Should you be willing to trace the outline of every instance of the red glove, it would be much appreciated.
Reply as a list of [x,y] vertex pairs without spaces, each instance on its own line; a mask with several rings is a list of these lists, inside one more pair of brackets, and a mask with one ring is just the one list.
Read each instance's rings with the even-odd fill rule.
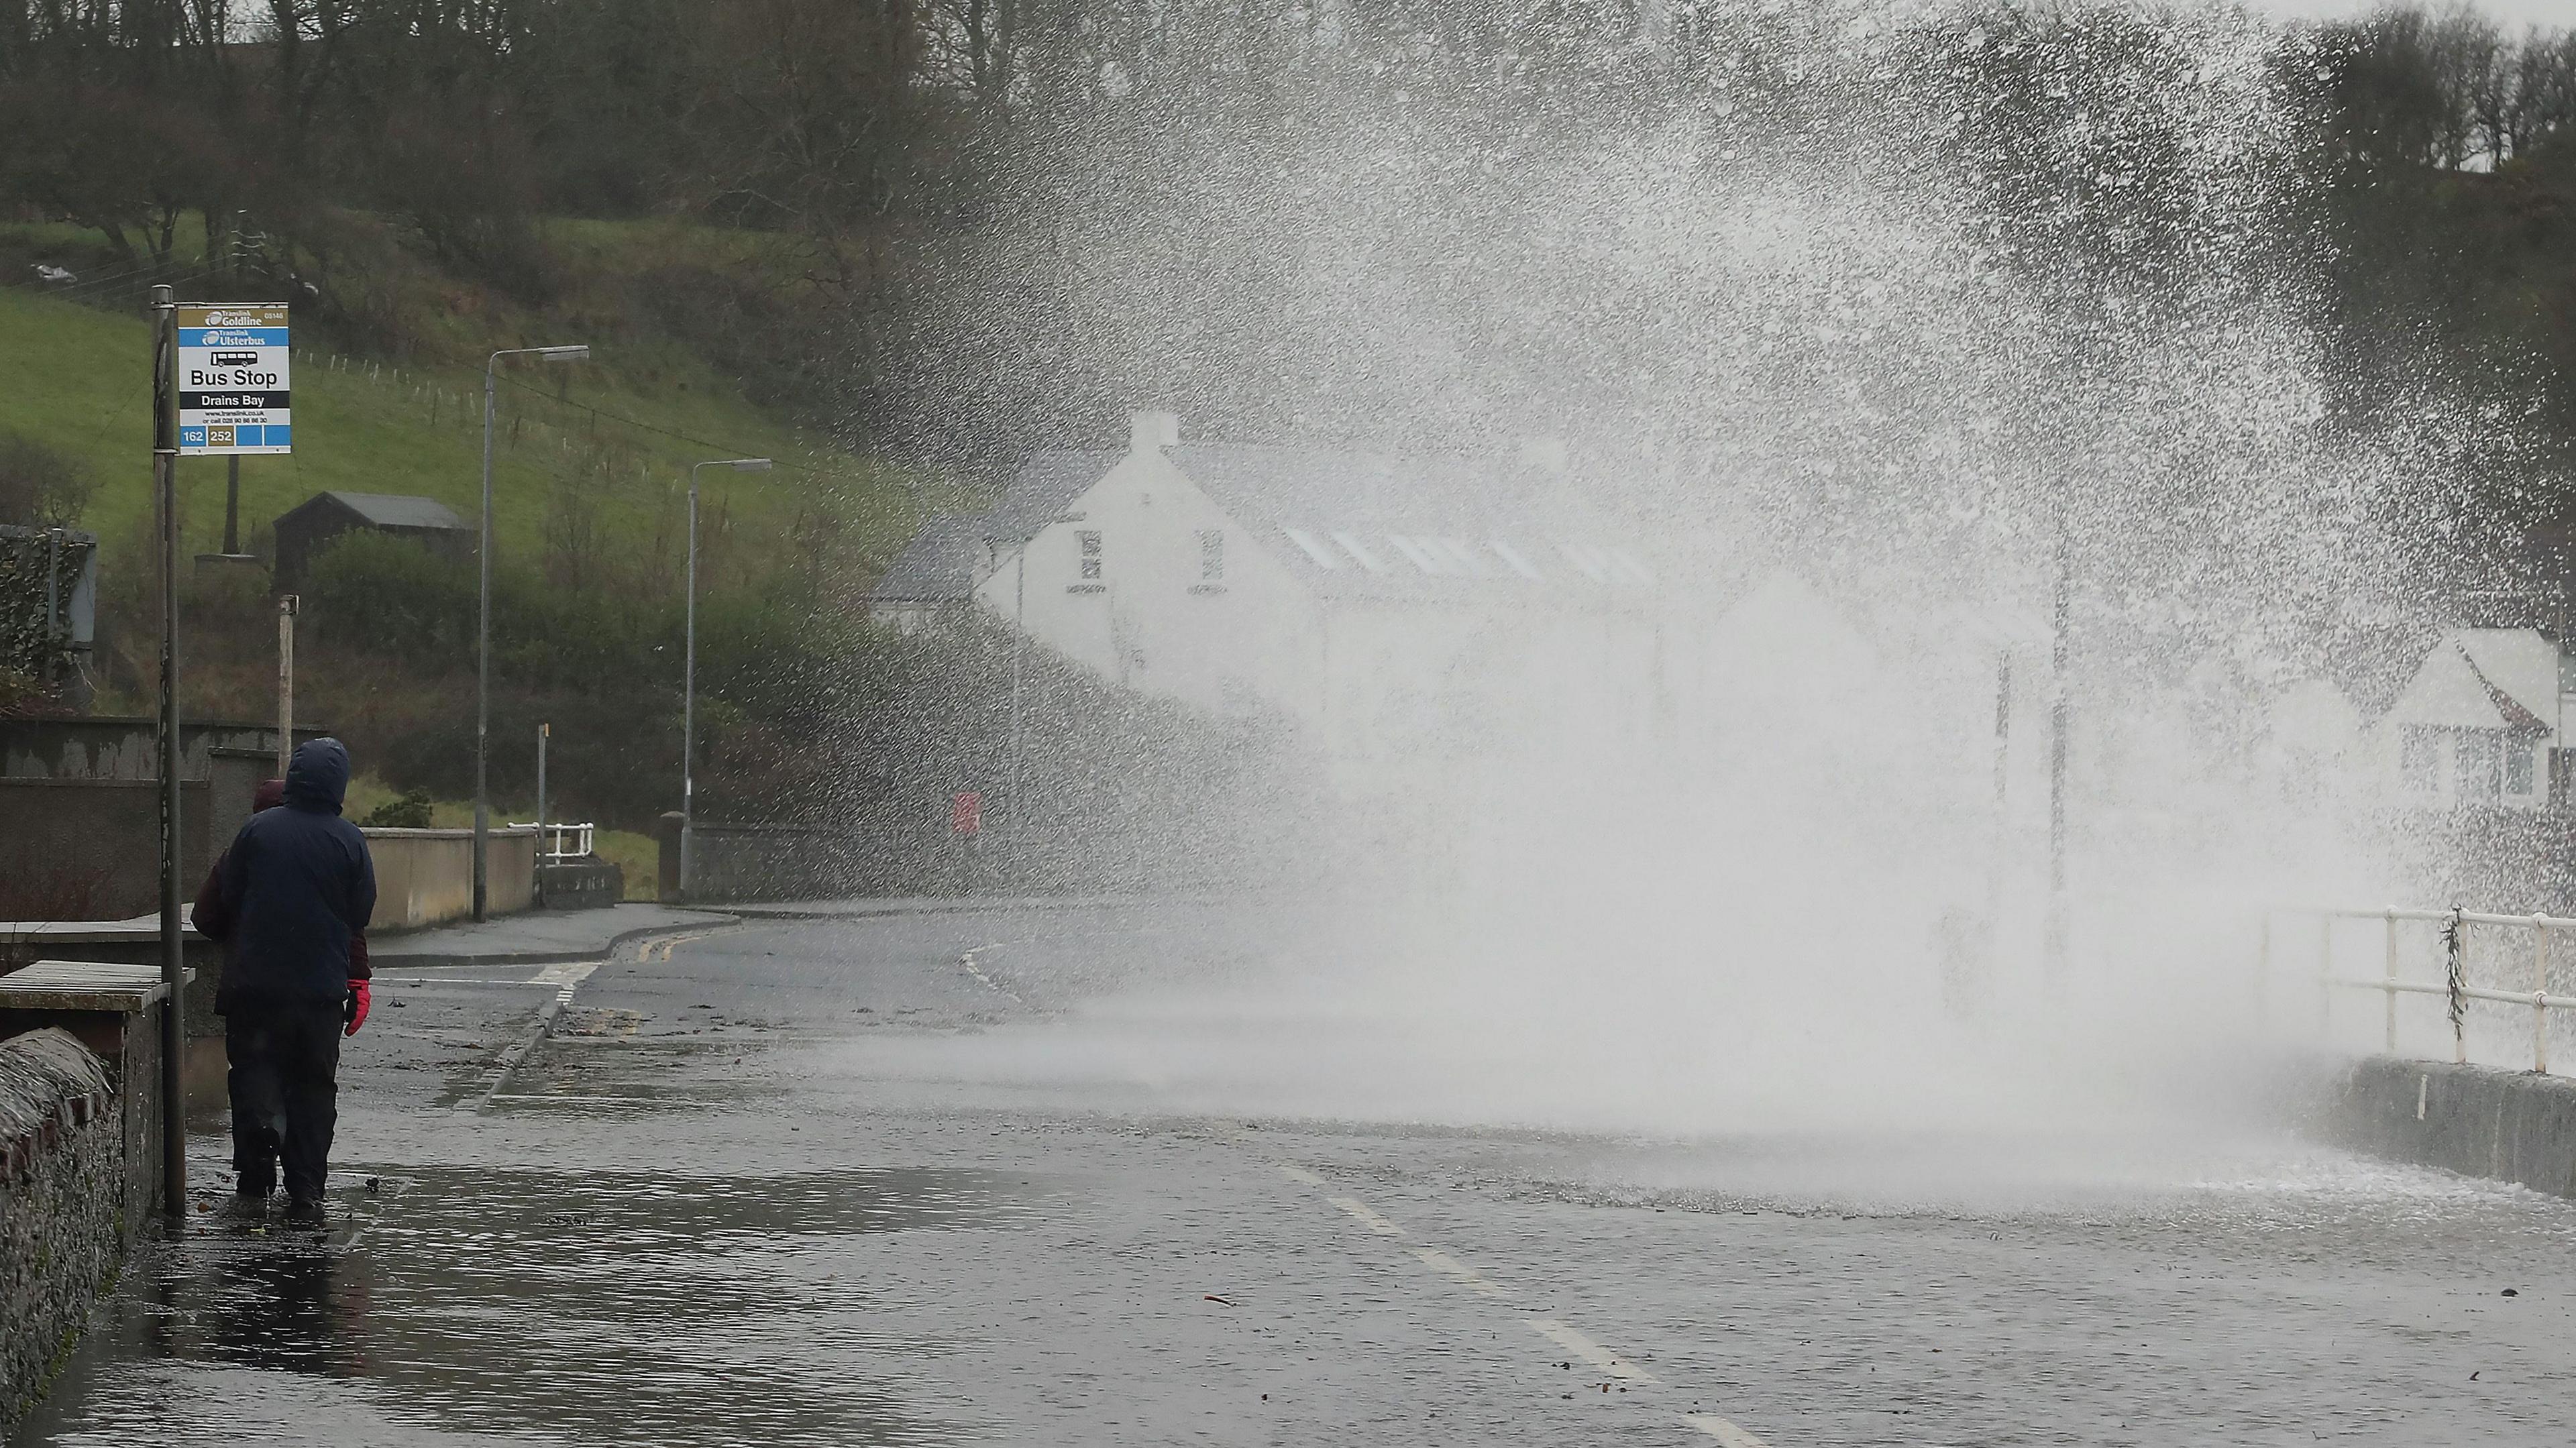
[[366,979],[353,979],[348,982],[350,993],[346,1016],[345,1036],[354,1036],[366,1020],[370,1009],[370,981]]

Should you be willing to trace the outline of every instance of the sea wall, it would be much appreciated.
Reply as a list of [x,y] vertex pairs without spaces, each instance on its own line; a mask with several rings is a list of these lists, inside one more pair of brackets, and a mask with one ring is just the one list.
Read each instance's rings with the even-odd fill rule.
[[65,1030],[43,1029],[0,1040],[0,1209],[0,1436],[5,1436],[40,1397],[86,1325],[91,1304],[115,1277],[133,1224],[128,1217],[122,1118],[108,1074],[94,1054]]
[[2371,1056],[2354,1063],[2327,1094],[2315,1116],[2316,1133],[2337,1144],[2390,1159],[2519,1184],[2561,1196],[2576,1197],[2576,1080],[2487,1067]]

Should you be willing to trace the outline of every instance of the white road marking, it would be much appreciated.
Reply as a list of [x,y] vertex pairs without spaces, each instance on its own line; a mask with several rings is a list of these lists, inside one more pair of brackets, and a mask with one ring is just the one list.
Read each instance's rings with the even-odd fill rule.
[[596,970],[602,961],[566,962],[548,965],[526,981],[528,985],[564,987],[578,984]]
[[1025,1005],[1025,1000],[1009,989],[998,983],[982,969],[976,958],[980,953],[997,948],[1007,942],[993,942],[966,952],[960,958],[961,967],[980,984],[1010,1000]]
[[1484,1296],[1497,1300],[1509,1300],[1507,1294],[1495,1284],[1475,1272],[1444,1252],[1427,1248],[1413,1248],[1410,1253],[1427,1265]]
[[549,985],[553,982],[530,979],[509,979],[473,978],[439,975],[417,975],[413,976],[389,975],[379,972],[373,978],[376,985],[395,984],[414,986],[426,983],[450,985],[529,987]]
[[530,984],[554,984],[559,987],[552,1001],[542,1008],[535,1023],[500,1059],[497,1071],[484,1091],[475,1110],[486,1110],[500,1096],[518,1067],[535,1047],[550,1035],[556,1022],[569,1007],[578,988],[603,962],[590,961],[566,963],[547,967]]
[[1576,1330],[1552,1319],[1532,1318],[1527,1321],[1531,1328],[1598,1369],[1622,1380],[1652,1384],[1659,1381],[1650,1374],[1625,1362],[1607,1349]]
[[1328,1198],[1329,1202],[1344,1211],[1379,1235],[1390,1236],[1403,1236],[1403,1229],[1353,1198],[1337,1196]]
[[1273,1167],[1289,1180],[1306,1185],[1319,1187],[1325,1185],[1324,1179],[1312,1172],[1293,1164],[1273,1162]]
[[646,1106],[703,1105],[712,1106],[725,1104],[719,1101],[690,1098],[555,1094],[543,1093],[492,1094],[485,1099],[494,1102],[542,1102],[552,1104],[626,1105]]
[[1687,1425],[1731,1448],[1769,1448],[1763,1440],[1736,1424],[1716,1414],[1701,1412],[1691,1412],[1681,1415]]

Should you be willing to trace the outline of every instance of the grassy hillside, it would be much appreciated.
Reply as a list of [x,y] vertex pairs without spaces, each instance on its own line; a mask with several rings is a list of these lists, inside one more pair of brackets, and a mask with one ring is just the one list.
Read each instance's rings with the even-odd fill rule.
[[[840,715],[825,690],[853,640],[857,593],[949,491],[855,452],[786,410],[786,390],[744,360],[771,352],[829,383],[831,350],[767,327],[803,306],[778,241],[754,234],[663,222],[561,222],[544,227],[546,284],[517,294],[452,273],[390,226],[367,249],[335,257],[331,291],[296,314],[295,454],[242,459],[241,546],[268,556],[273,518],[322,490],[429,495],[473,521],[480,487],[482,357],[492,348],[588,342],[590,362],[505,364],[497,437],[492,773],[496,798],[528,799],[537,722],[555,726],[558,813],[638,830],[677,801],[680,623],[687,467],[700,460],[767,455],[776,471],[704,474],[699,731],[703,798],[711,809],[766,815],[801,804]],[[148,705],[157,631],[150,603],[150,326],[101,238],[68,227],[0,225],[0,280],[24,277],[29,259],[63,266],[125,296],[113,308],[15,286],[0,289],[0,432],[18,432],[87,470],[96,485],[78,520],[102,537],[101,647],[89,671],[104,710]],[[456,799],[471,791],[474,594],[471,566],[355,543],[316,564],[299,633],[299,718],[334,728],[382,785]],[[183,710],[200,717],[264,717],[273,706],[275,633],[262,575],[190,568],[182,584]],[[184,554],[215,552],[222,538],[225,462],[183,458],[178,471]],[[195,283],[181,299],[244,299],[244,293]],[[202,268],[183,233],[173,267]],[[620,836],[640,864],[648,844]]]
[[[676,527],[687,464],[709,457],[774,456],[780,467],[769,474],[706,473],[704,507],[741,534],[777,534],[828,515],[864,555],[900,545],[915,508],[898,478],[809,431],[782,424],[668,344],[636,348],[637,356],[602,343],[589,364],[514,364],[500,395],[494,515],[503,556],[543,549],[550,512],[563,513],[566,486],[590,482],[609,524],[656,534]],[[446,501],[471,522],[480,490],[481,376],[471,367],[400,368],[298,346],[294,379],[297,451],[289,457],[250,457],[242,461],[242,524],[246,544],[274,517],[321,490],[423,494]],[[0,394],[11,398],[6,424],[87,464],[100,486],[83,520],[119,556],[149,523],[149,322],[24,291],[0,290]],[[225,465],[217,459],[184,459],[178,472],[187,551],[211,551],[220,540]]]

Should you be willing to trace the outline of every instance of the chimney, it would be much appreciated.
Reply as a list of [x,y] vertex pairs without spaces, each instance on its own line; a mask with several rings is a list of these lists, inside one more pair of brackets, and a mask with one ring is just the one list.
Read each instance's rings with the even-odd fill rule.
[[1131,454],[1152,451],[1175,445],[1180,441],[1179,420],[1176,413],[1161,411],[1136,411],[1131,413]]

